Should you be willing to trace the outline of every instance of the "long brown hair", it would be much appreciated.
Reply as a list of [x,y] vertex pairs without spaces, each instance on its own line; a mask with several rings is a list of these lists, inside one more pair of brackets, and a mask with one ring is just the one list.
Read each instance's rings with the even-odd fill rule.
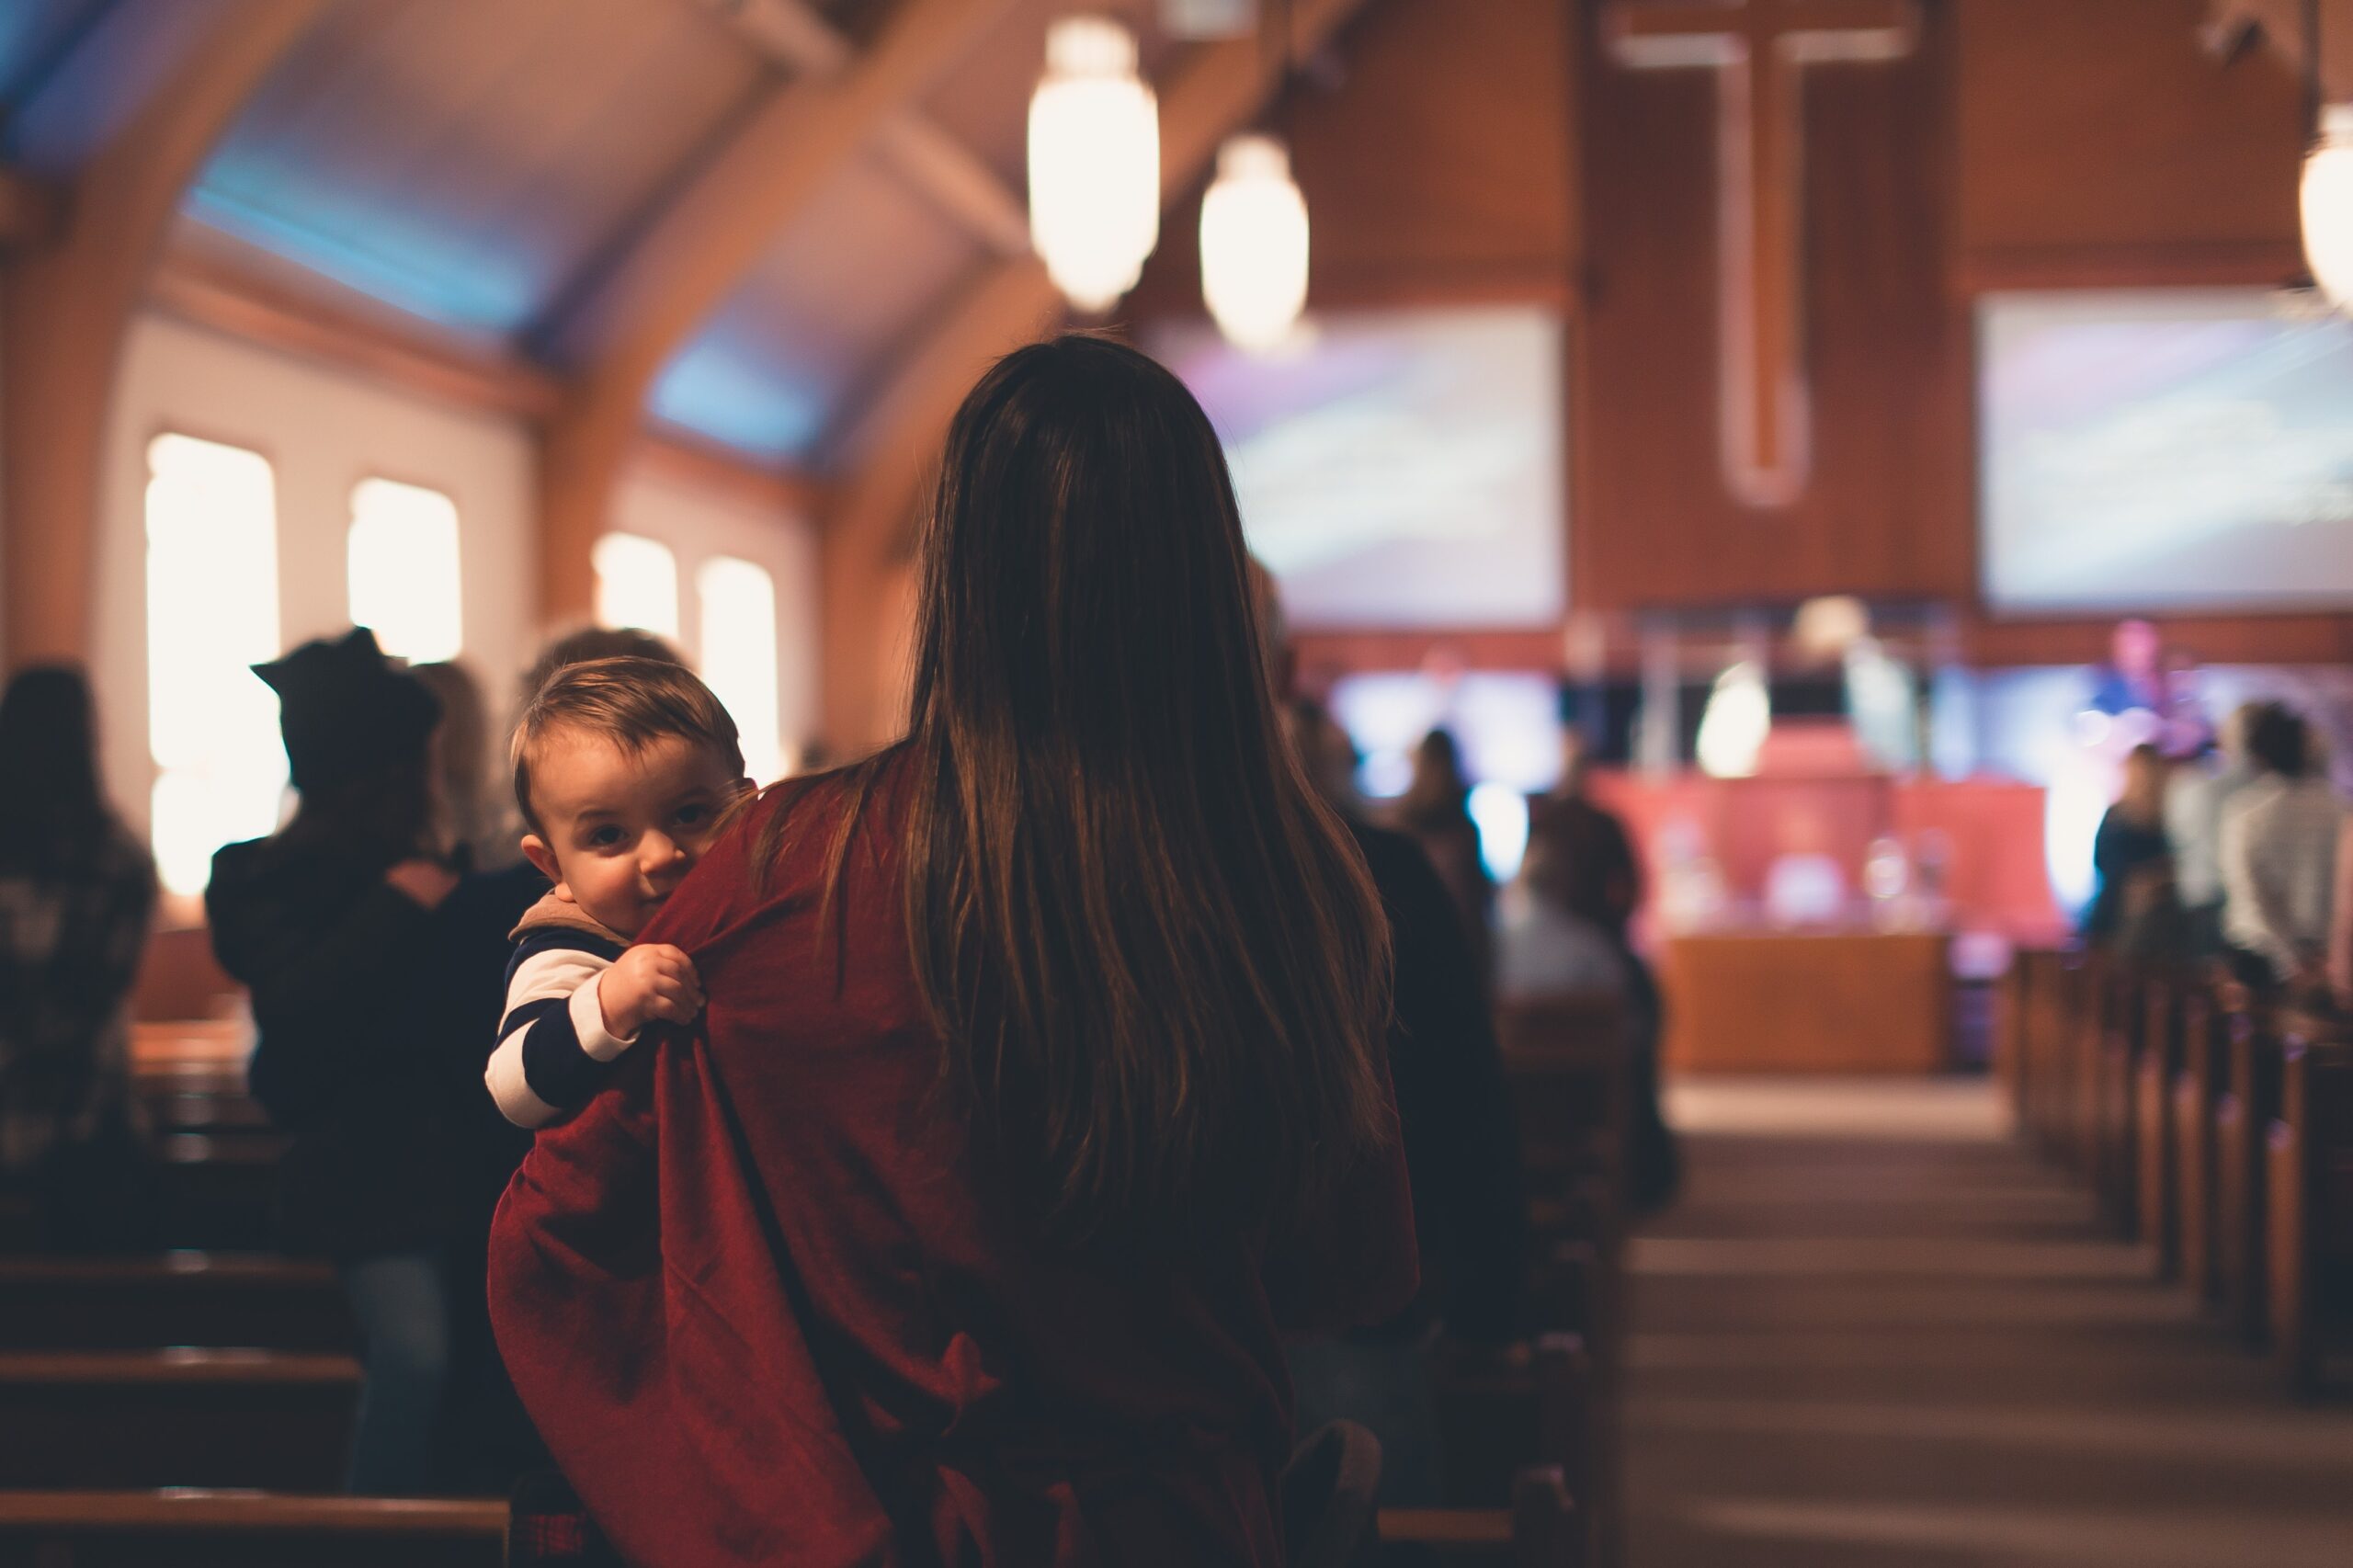
[[910,733],[903,746],[906,914],[916,975],[943,1037],[945,1079],[1010,1166],[1043,1233],[1069,1242],[1131,1232],[1295,1221],[1392,1130],[1377,1064],[1390,1003],[1387,927],[1360,856],[1285,745],[1250,596],[1237,506],[1215,432],[1182,383],[1142,354],[1101,337],[1067,335],[1013,352],[981,380],[954,417],[922,553]]

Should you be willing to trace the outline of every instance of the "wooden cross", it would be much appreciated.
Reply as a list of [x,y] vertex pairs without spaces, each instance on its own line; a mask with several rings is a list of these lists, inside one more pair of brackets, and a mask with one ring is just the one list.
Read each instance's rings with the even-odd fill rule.
[[1757,507],[1789,506],[1804,490],[1810,464],[1811,429],[1803,327],[1802,74],[1818,63],[1892,61],[1911,52],[1917,40],[1916,0],[1619,0],[1608,15],[1609,43],[1618,61],[1634,69],[1706,68],[1717,72],[1721,423],[1726,478],[1734,496]]

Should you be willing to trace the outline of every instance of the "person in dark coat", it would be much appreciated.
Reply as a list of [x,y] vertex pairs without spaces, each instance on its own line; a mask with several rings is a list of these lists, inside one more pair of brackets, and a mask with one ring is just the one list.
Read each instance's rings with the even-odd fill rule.
[[0,701],[0,1187],[22,1190],[32,1199],[42,1245],[51,1251],[119,1249],[138,1245],[153,1194],[131,1083],[130,1002],[151,926],[157,886],[152,858],[117,818],[99,784],[92,701],[86,679],[77,668],[36,665],[15,676]]
[[472,1309],[451,1287],[451,1248],[467,1229],[467,1212],[489,1202],[472,1169],[466,1127],[495,1113],[473,1104],[502,1000],[504,930],[516,911],[494,884],[459,877],[433,842],[429,752],[438,705],[420,683],[385,660],[367,631],[308,643],[256,672],[276,690],[298,813],[273,837],[226,846],[216,856],[205,903],[221,965],[249,988],[259,1038],[248,1074],[252,1091],[292,1142],[282,1166],[280,1221],[286,1244],[334,1259],[365,1340],[366,1379],[346,1480],[354,1493],[399,1495],[438,1489],[435,1435],[449,1378],[454,1312]]
[[[2124,761],[2122,791],[2102,818],[2094,841],[2095,894],[2084,915],[2081,931],[2086,944],[2153,959],[2176,955],[2187,947],[2186,917],[2180,915],[2174,880],[2174,852],[2164,816],[2170,765],[2154,744],[2136,745]],[[2161,926],[2182,925],[2177,940],[2165,940],[2156,935]]]
[[[1431,1360],[1438,1335],[1472,1346],[1497,1346],[1518,1332],[1527,1265],[1527,1209],[1518,1134],[1481,964],[1454,897],[1414,837],[1365,822],[1336,759],[1349,748],[1323,705],[1301,699],[1288,707],[1293,749],[1320,791],[1342,816],[1368,866],[1389,924],[1393,960],[1393,1007],[1386,1040],[1403,1131],[1422,1261],[1423,1287],[1406,1310],[1383,1323],[1295,1344],[1290,1354],[1302,1430],[1334,1418],[1352,1420],[1370,1428],[1383,1447],[1382,1502],[1392,1506],[1431,1506],[1442,1500]],[[1288,685],[1290,662],[1272,575],[1254,562],[1253,584],[1279,678]]]

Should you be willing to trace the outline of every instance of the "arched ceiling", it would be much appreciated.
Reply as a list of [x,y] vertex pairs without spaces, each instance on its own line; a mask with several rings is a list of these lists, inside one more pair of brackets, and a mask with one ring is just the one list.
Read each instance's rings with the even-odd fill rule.
[[[563,377],[579,368],[574,346],[601,286],[762,109],[795,88],[833,81],[878,37],[904,0],[336,0],[239,111],[185,198],[171,250],[288,298]],[[1025,112],[1049,21],[1074,0],[1008,0],[975,44],[824,177],[654,381],[646,399],[653,416],[775,466],[822,472],[904,360],[995,265],[1024,248]],[[0,144],[12,166],[62,176],[137,95],[165,45],[154,38],[156,8],[135,0],[13,0],[0,7]],[[1147,75],[1163,79],[1195,49],[1157,30],[1157,0],[1089,0],[1137,26]]]

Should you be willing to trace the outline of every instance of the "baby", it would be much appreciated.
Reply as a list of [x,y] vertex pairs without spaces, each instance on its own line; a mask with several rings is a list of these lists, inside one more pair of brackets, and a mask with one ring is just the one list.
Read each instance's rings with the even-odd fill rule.
[[703,1006],[699,979],[687,953],[670,945],[630,946],[713,840],[727,809],[750,790],[734,722],[707,687],[683,667],[646,658],[608,658],[565,666],[551,676],[527,706],[512,742],[515,790],[526,826],[522,851],[554,885],[517,926],[507,977],[506,1013],[484,1078],[502,1113],[516,1125],[538,1128],[585,1104],[602,1087],[615,1062],[650,1022],[690,1023]]

